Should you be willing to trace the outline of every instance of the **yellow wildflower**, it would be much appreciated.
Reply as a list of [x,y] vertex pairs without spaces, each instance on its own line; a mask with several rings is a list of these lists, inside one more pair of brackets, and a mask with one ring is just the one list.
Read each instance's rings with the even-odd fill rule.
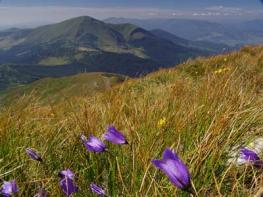
[[225,68],[221,68],[213,72],[216,74],[220,74],[226,72],[230,70],[231,69],[227,67]]
[[224,70],[221,68],[219,69],[214,72],[215,74],[219,74],[223,72]]
[[161,118],[158,122],[157,126],[160,128],[166,125],[167,121],[166,118]]

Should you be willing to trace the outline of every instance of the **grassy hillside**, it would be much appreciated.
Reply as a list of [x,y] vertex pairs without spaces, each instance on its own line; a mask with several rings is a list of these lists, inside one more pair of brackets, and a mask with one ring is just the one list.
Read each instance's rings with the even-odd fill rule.
[[[17,179],[21,196],[30,196],[43,186],[53,196],[62,196],[58,183],[58,171],[69,168],[76,173],[76,181],[79,186],[79,192],[75,196],[93,196],[88,186],[92,181],[104,187],[110,196],[189,196],[174,187],[164,175],[151,164],[151,159],[160,157],[165,147],[173,147],[189,167],[193,183],[195,187],[197,196],[253,196],[261,186],[263,171],[247,166],[236,167],[227,165],[229,151],[234,147],[244,146],[263,133],[263,47],[245,47],[240,52],[203,59],[188,61],[174,69],[163,70],[139,79],[132,79],[104,93],[92,96],[75,97],[52,105],[41,105],[41,97],[30,95],[24,97],[10,106],[2,108],[0,116],[0,178],[6,180]],[[82,133],[87,135],[92,134],[99,137],[105,132],[105,127],[109,124],[113,124],[127,136],[130,145],[118,146],[107,143],[110,153],[93,154],[86,151],[80,139]],[[44,164],[30,160],[25,153],[26,146],[34,148],[43,156]],[[159,120],[166,118],[166,124],[158,125]]]
[[21,85],[7,90],[2,92],[2,95],[0,95],[0,99],[3,103],[8,104],[12,103],[16,100],[24,95],[29,95],[31,94],[36,96],[41,99],[45,103],[52,102],[59,102],[74,97],[80,97],[89,96],[97,92],[103,91],[109,89],[111,86],[124,81],[125,80],[125,76],[115,74],[101,73],[84,73],[73,76],[58,78],[46,78],[39,80],[27,85]]

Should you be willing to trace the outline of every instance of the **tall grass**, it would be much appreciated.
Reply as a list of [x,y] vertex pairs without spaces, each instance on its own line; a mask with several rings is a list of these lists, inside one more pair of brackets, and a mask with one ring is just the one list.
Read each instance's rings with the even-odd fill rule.
[[[0,179],[8,180],[13,178],[17,179],[21,196],[30,196],[42,186],[53,196],[62,196],[58,183],[58,171],[68,168],[76,172],[79,191],[75,196],[93,196],[88,186],[90,182],[95,182],[103,186],[111,196],[188,196],[175,188],[161,172],[157,171],[151,163],[151,159],[160,157],[165,147],[173,147],[189,167],[198,196],[253,196],[262,185],[262,179],[263,171],[254,169],[250,166],[237,167],[227,164],[229,152],[235,146],[241,147],[257,137],[263,135],[263,47],[246,47],[239,52],[203,59],[190,60],[174,69],[163,70],[139,79],[130,80],[104,93],[91,97],[71,98],[54,105],[43,105],[40,99],[34,95],[27,95],[8,106],[2,108],[0,116]],[[122,146],[107,144],[111,153],[96,154],[87,153],[80,139],[81,134],[93,134],[100,137],[108,124],[113,124],[127,136],[130,145]],[[38,150],[43,156],[44,164],[39,164],[29,159],[25,153],[25,147],[32,147]],[[161,127],[158,126],[158,121],[166,117],[167,123]]]

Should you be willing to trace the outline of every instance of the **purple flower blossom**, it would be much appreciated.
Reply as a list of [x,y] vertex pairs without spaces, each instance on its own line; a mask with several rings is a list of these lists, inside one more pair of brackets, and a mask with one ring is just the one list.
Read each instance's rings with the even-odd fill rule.
[[13,195],[17,193],[18,193],[19,190],[18,189],[16,182],[16,180],[11,180],[13,181],[7,182],[5,180],[3,184],[0,192],[1,196],[8,197]]
[[29,157],[34,160],[42,162],[43,161],[41,157],[37,152],[30,148],[26,148],[26,152]]
[[63,192],[66,196],[69,196],[78,191],[78,187],[77,186],[74,182],[75,181],[67,177],[66,177],[62,179],[61,178],[59,185],[60,183],[60,186]]
[[40,189],[37,194],[34,195],[34,197],[47,197],[47,193],[44,189]]
[[69,196],[78,191],[78,187],[77,186],[74,182],[74,178],[75,176],[73,172],[71,170],[67,169],[68,170],[62,171],[60,172],[59,175],[61,178],[60,182],[59,183],[60,186],[63,192],[66,196]]
[[106,196],[106,194],[105,190],[93,183],[92,184],[91,182],[90,187],[92,191],[93,192],[101,196]]
[[69,169],[62,171],[59,173],[60,178],[64,179],[62,178],[68,178],[73,180],[75,176],[75,174]]
[[85,146],[87,150],[91,152],[95,152],[100,153],[105,151],[106,150],[106,146],[101,140],[97,138],[92,135],[90,137],[87,141],[87,138],[83,135],[82,134],[81,138],[84,143]]
[[191,184],[190,178],[190,174],[187,167],[183,162],[177,155],[177,154],[172,151],[171,149],[167,148],[166,148],[163,154],[163,159],[161,160],[152,160],[152,163],[158,168],[164,172],[168,177],[171,182],[177,187],[183,190],[188,190]]
[[72,179],[69,179],[68,177],[64,177],[66,178],[60,180],[59,184],[63,192],[66,196],[69,196],[78,191],[78,187],[77,186]]
[[243,159],[247,161],[256,161],[260,160],[260,159],[256,152],[247,148],[241,148],[240,151],[240,155],[241,159]]
[[108,126],[107,133],[106,133],[102,136],[108,141],[112,142],[114,144],[128,144],[128,143],[124,135],[113,126]]
[[241,148],[240,151],[240,158],[239,156],[238,161],[241,163],[245,163],[250,162],[254,167],[259,168],[263,168],[263,161],[261,160],[260,159],[257,153],[254,151],[250,149],[246,148]]

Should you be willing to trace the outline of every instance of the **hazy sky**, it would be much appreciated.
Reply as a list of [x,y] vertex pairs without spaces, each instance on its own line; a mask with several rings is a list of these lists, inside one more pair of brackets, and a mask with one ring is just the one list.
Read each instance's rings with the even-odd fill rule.
[[213,20],[219,20],[246,19],[263,18],[263,7],[260,0],[4,0],[0,1],[0,26],[18,26],[25,25],[29,26],[57,22],[69,18],[84,15],[88,15],[100,19],[111,17],[149,18],[191,18]]
[[93,6],[97,7],[98,6],[102,7],[103,6],[114,6],[137,7],[146,7],[169,8],[194,8],[206,6],[214,6],[218,5],[229,6],[237,6],[245,8],[250,7],[254,7],[254,8],[258,7],[260,0],[2,0],[2,5],[25,6],[44,6],[51,5],[74,6]]

